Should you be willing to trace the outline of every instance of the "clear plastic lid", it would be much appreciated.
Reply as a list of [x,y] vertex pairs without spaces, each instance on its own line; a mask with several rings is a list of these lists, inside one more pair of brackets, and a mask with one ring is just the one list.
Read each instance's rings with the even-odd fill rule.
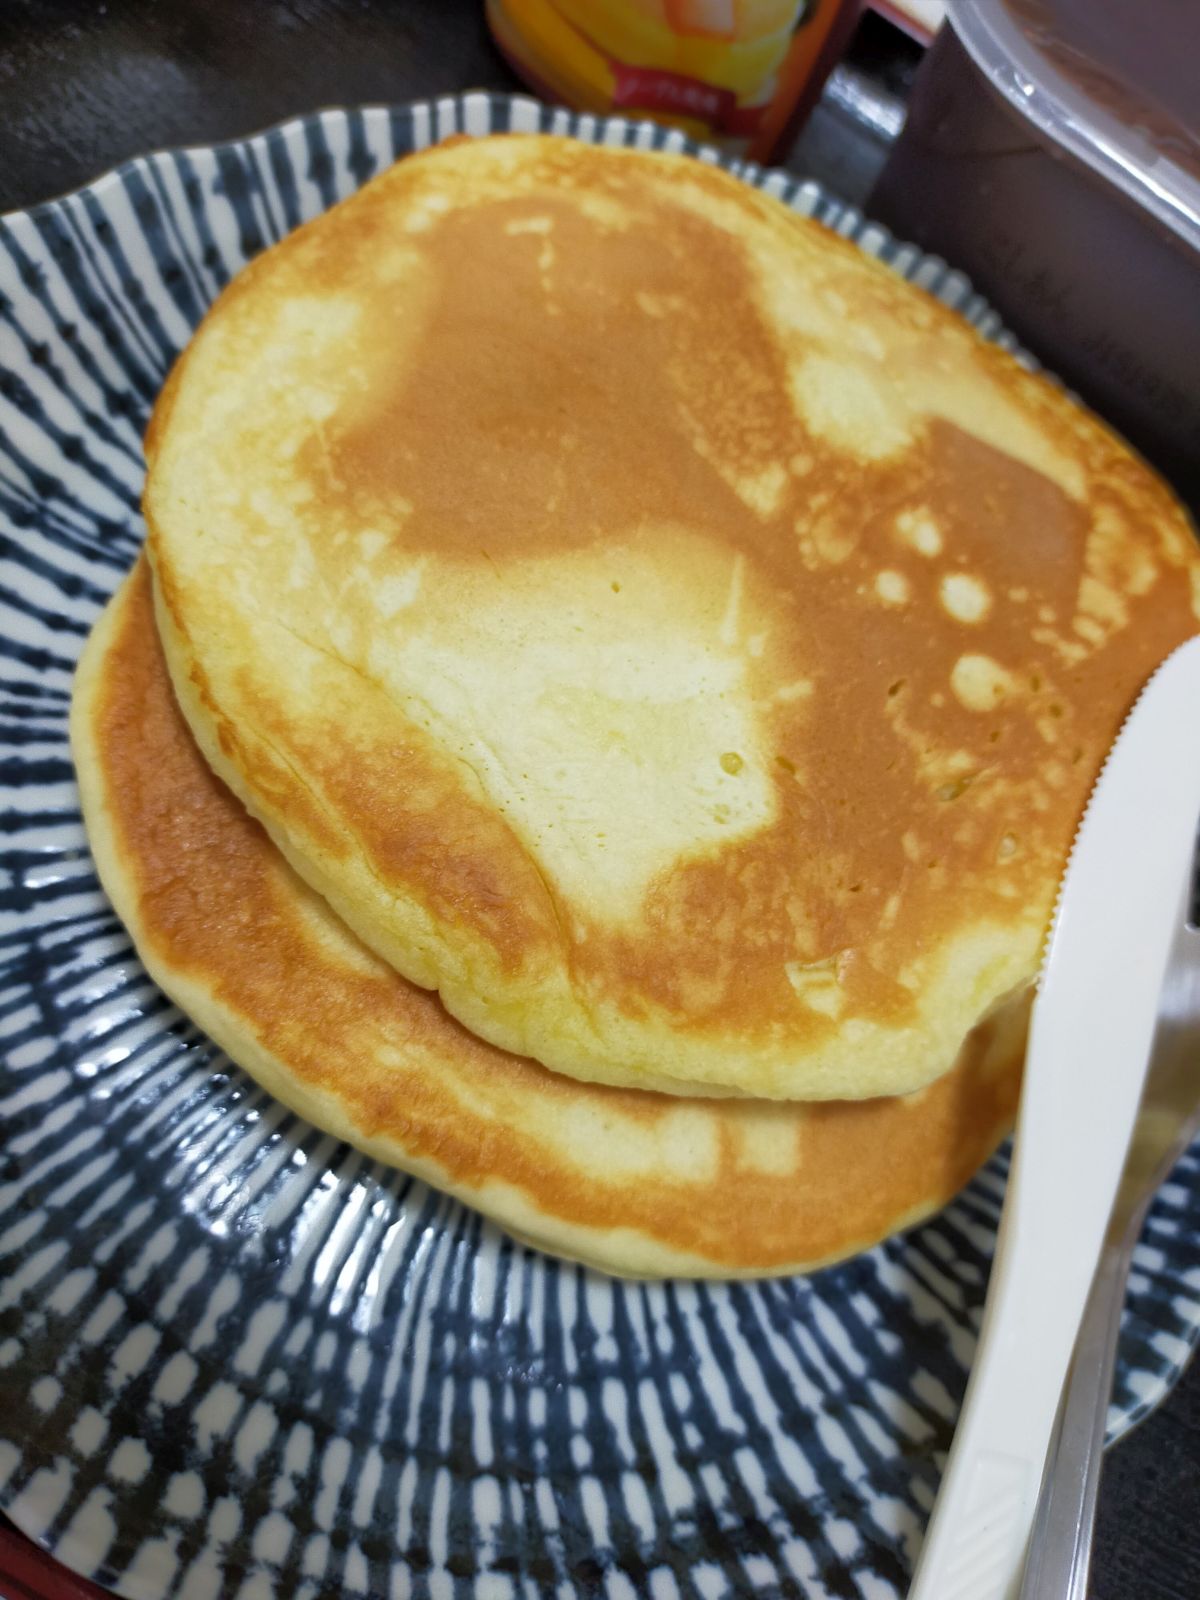
[[950,19],[957,35],[989,83],[1035,128],[1124,192],[1194,249],[1200,252],[1200,2],[1194,0],[1066,0],[951,0]]

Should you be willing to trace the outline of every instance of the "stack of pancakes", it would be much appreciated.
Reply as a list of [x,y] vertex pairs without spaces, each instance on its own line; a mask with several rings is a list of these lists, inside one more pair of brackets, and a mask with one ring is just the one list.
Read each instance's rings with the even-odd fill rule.
[[446,1189],[542,1247],[622,1273],[749,1275],[801,1270],[862,1248],[942,1204],[994,1149],[1015,1112],[1029,998],[1059,876],[1093,779],[1129,705],[1159,659],[1198,628],[1200,561],[1184,515],[1163,484],[1103,426],[886,268],[757,190],[691,158],[513,136],[451,143],[406,160],[254,262],[220,297],[170,378],[147,437],[149,550],[92,635],[78,676],[72,732],[86,817],[102,879],[154,977],[237,1062],[318,1125]]

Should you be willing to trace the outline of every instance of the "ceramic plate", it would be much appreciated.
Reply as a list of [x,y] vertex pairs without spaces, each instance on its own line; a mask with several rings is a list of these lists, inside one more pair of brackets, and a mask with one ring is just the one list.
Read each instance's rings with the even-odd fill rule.
[[[239,143],[139,159],[75,194],[0,222],[0,812],[4,874],[0,912],[0,1506],[66,1564],[137,1600],[354,1595],[499,1600],[544,1596],[710,1600],[732,1593],[892,1600],[905,1590],[971,1360],[1005,1174],[1002,1156],[937,1220],[850,1263],[807,1278],[736,1286],[618,1283],[519,1246],[463,1208],[318,1133],[269,1100],[154,989],[99,888],[82,831],[66,733],[71,672],[85,633],[140,546],[141,435],[157,390],[209,301],[249,257],[404,153],[451,133],[548,127],[594,141],[683,147],[682,138],[647,125],[553,113],[527,100],[475,95],[394,111],[324,112]],[[1200,1320],[1200,1154],[1194,1150],[1157,1201],[1136,1261],[1109,1432],[1116,1436],[1154,1405],[1181,1369]],[[996,320],[960,276],[891,239],[813,184],[735,164],[740,175],[845,233],[1003,339]]]

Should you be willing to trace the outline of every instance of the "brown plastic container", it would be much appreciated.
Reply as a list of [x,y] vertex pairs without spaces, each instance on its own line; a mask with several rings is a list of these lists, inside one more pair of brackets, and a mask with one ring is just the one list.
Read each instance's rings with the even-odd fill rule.
[[1200,509],[1200,4],[1195,0],[1159,0],[1152,6],[1121,0],[958,0],[919,72],[906,124],[866,208],[888,228],[963,269],[1027,347],[1164,472],[1194,509]]

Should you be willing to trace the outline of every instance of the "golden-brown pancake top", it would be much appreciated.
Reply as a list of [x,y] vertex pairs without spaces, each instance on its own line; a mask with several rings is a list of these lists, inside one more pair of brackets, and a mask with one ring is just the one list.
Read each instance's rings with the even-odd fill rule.
[[1172,495],[1110,432],[886,268],[760,193],[695,161],[534,137],[459,143],[404,162],[257,262],[224,294],[179,367],[153,425],[147,503],[165,643],[184,709],[209,758],[363,939],[485,1037],[584,1078],[783,1096],[866,1095],[913,1087],[947,1068],[967,1030],[1003,995],[1029,982],[1070,838],[1103,755],[1142,680],[1195,626],[1195,545]]

